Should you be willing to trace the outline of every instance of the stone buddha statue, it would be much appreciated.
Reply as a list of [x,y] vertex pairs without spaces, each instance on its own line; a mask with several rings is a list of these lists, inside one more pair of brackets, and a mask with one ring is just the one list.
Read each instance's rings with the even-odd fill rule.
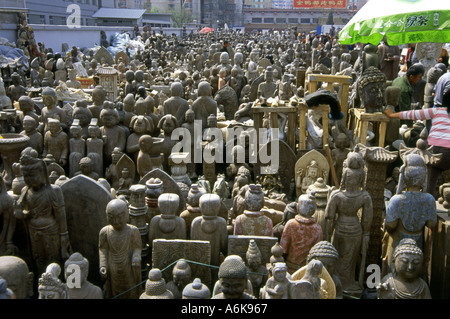
[[181,213],[179,217],[183,218],[186,224],[186,228],[187,238],[190,239],[190,233],[192,221],[197,217],[202,216],[201,210],[199,204],[201,196],[205,195],[207,193],[205,189],[201,188],[196,184],[192,184],[191,186],[186,200],[187,204],[186,210]]
[[166,288],[166,284],[165,280],[162,276],[161,270],[154,268],[149,271],[148,279],[145,286],[145,292],[140,295],[139,299],[174,299],[172,292]]
[[312,260],[317,260],[321,261],[323,265],[330,275],[335,285],[336,289],[336,299],[342,299],[343,297],[342,285],[339,277],[335,271],[337,264],[339,256],[338,252],[330,242],[326,241],[320,241],[313,246],[310,250],[307,257],[307,264]]
[[22,259],[15,256],[0,256],[0,276],[6,280],[8,284],[8,288],[13,291],[17,299],[29,299],[33,294],[33,280],[34,274],[30,272],[26,262]]
[[390,199],[386,209],[386,215],[384,223],[385,234],[383,240],[383,248],[382,253],[383,265],[383,269],[382,273],[385,274],[390,266],[393,252],[395,248],[403,238],[411,238],[415,240],[418,247],[423,250],[428,246],[425,240],[425,226],[429,229],[433,229],[437,223],[436,202],[433,196],[426,192],[427,174],[427,167],[423,158],[418,154],[410,154],[403,157],[404,163],[400,169],[400,173],[397,191],[395,195]]
[[395,249],[392,257],[393,263],[392,268],[392,272],[387,275],[381,280],[381,284],[377,288],[377,293],[378,299],[431,299],[431,296],[429,288],[426,282],[420,277],[423,266],[423,262],[424,256],[422,250],[418,247],[413,239],[409,238],[406,238],[401,240]]
[[100,287],[94,285],[87,280],[88,273],[89,269],[89,261],[85,258],[79,253],[73,253],[69,258],[64,264],[65,270],[64,274],[66,281],[71,277],[69,276],[78,272],[72,272],[71,269],[76,266],[80,271],[80,286],[71,288],[68,285],[68,299],[103,299],[103,293]]
[[273,265],[272,275],[267,281],[265,286],[260,290],[260,299],[289,299],[289,294],[292,277],[288,273],[286,264],[283,262],[278,262]]
[[128,207],[126,202],[120,199],[114,199],[108,203],[106,209],[107,219],[109,224],[101,229],[99,235],[99,258],[100,274],[105,283],[104,289],[105,293],[105,298],[117,297],[123,299],[137,299],[141,293],[141,289],[138,285],[141,281],[141,261],[142,241],[140,233],[138,228],[132,225],[127,224],[128,216]]
[[184,98],[184,90],[183,85],[179,82],[173,82],[170,87],[171,97],[164,101],[163,106],[164,116],[169,114],[175,116],[178,122],[178,125],[182,125],[185,121],[185,115],[186,111],[190,108],[189,104]]
[[182,295],[182,299],[210,299],[211,297],[211,293],[209,289],[206,285],[201,282],[200,278],[195,278],[193,282],[187,285],[186,286],[183,290]]
[[235,255],[231,255],[226,257],[219,267],[219,284],[222,291],[210,299],[255,299],[255,297],[245,292],[246,287],[248,278],[248,271],[246,266],[244,262],[240,256]]
[[261,185],[250,184],[245,194],[245,202],[246,208],[243,213],[236,218],[234,228],[234,235],[264,236],[273,236],[273,224],[271,219],[263,214],[261,210],[264,206],[264,194],[261,188]]
[[58,278],[61,272],[61,267],[56,263],[52,263],[47,266],[45,273],[44,272],[39,280],[38,292],[39,290],[39,299],[68,299],[68,295],[67,286]]
[[252,238],[249,242],[248,249],[246,253],[246,263],[248,270],[250,280],[252,284],[252,288],[255,296],[259,296],[259,292],[260,288],[264,285],[268,278],[268,272],[265,266],[262,262],[262,255],[255,241]]
[[22,154],[20,161],[20,165],[26,185],[22,190],[21,194],[17,202],[17,208],[14,214],[17,219],[24,220],[27,226],[29,239],[31,244],[31,251],[39,272],[43,273],[48,264],[55,261],[60,262],[68,258],[71,250],[70,246],[63,195],[60,187],[50,184],[49,178],[47,172],[47,167],[44,161],[38,158],[38,153],[34,150],[28,147]]
[[190,266],[185,260],[181,259],[175,265],[172,272],[173,280],[168,282],[166,286],[167,289],[173,293],[174,299],[182,299],[182,294],[185,288],[191,281],[192,271]]
[[280,244],[283,248],[289,273],[292,274],[302,267],[306,265],[306,260],[309,250],[318,242],[322,240],[323,236],[322,228],[320,226],[312,216],[315,212],[316,208],[316,201],[313,194],[303,194],[298,198],[297,209],[297,215],[286,223],[281,237]]
[[213,114],[217,117],[217,110],[218,106],[216,101],[212,98],[211,94],[212,92],[210,84],[205,81],[201,81],[198,86],[198,98],[194,101],[192,105],[192,109],[195,114],[195,120],[202,120],[202,127],[204,130],[207,126],[207,120],[210,115]]
[[275,82],[274,84],[273,77],[273,72],[272,67],[269,67],[265,70],[264,75],[264,79],[265,81],[259,84],[258,88],[257,93],[258,98],[261,100],[261,104],[264,105],[267,100],[267,99],[275,97],[275,92],[277,88],[277,86]]
[[[337,272],[341,279],[344,292],[351,293],[361,293],[361,288],[355,280],[356,266],[359,255],[363,255],[367,252],[373,215],[373,208],[371,196],[365,189],[364,184],[365,178],[364,161],[361,155],[356,152],[350,152],[344,162],[343,174],[340,189],[331,192],[326,209],[326,219],[328,220],[333,237],[333,245],[339,253],[339,258],[337,266]],[[365,269],[362,264],[360,269]]]
[[177,216],[178,212],[180,198],[177,194],[165,193],[158,197],[158,205],[161,215],[154,216],[151,220],[149,225],[148,240],[150,245],[154,239],[186,239],[186,228],[185,221],[181,217]]
[[362,74],[357,83],[357,93],[361,100],[361,106],[365,111],[367,113],[374,113],[383,111],[383,107],[385,103],[386,78],[385,74],[375,67],[368,67]]

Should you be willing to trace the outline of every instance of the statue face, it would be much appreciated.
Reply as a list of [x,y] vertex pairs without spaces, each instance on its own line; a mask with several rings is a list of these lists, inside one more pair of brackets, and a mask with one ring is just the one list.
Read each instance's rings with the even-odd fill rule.
[[84,164],[80,164],[80,169],[83,174],[86,175],[90,174],[92,170],[91,168],[91,164],[87,163],[82,163]]
[[256,255],[251,255],[247,260],[247,261],[249,268],[253,268],[254,269],[261,265],[261,257]]
[[24,181],[28,187],[32,188],[36,190],[40,189],[44,184],[44,178],[43,174],[42,169],[30,168],[32,169],[22,168]]
[[96,127],[89,127],[88,129],[88,133],[91,138],[97,138],[99,135],[99,129]]
[[23,127],[26,133],[27,132],[32,132],[36,127],[36,123],[32,121],[24,121],[23,123]]
[[187,113],[185,117],[186,122],[191,123],[193,123],[195,119],[195,114],[193,113]]
[[146,123],[142,120],[137,120],[135,123],[133,128],[134,132],[139,133],[144,133],[146,130]]
[[56,102],[56,98],[54,96],[48,95],[43,95],[42,97],[43,103],[45,107],[50,108],[54,106],[55,106]]
[[114,229],[119,231],[123,229],[127,223],[127,218],[126,220],[127,215],[127,211],[125,210],[121,210],[115,207],[110,209],[107,212],[107,216],[108,222]]
[[117,120],[114,114],[106,113],[101,117],[101,118],[105,127],[112,127],[116,125],[117,124]]
[[80,138],[82,133],[82,131],[80,127],[71,127],[70,130],[70,132],[73,138]]
[[416,278],[419,276],[422,266],[423,260],[422,256],[404,253],[398,255],[395,261],[395,268],[398,275],[405,280],[411,280]]
[[39,290],[39,299],[63,299],[61,295],[58,291],[54,290],[53,287],[40,287]]
[[308,173],[309,171],[308,176],[314,179],[317,178],[318,174],[318,168],[314,167],[310,167],[308,171]]
[[175,273],[173,276],[173,280],[176,286],[180,288],[184,288],[186,285],[190,283],[191,276],[189,274],[183,273]]
[[247,282],[247,278],[221,278],[220,281],[222,287],[222,291],[226,299],[240,299],[245,290]]
[[281,268],[275,268],[273,271],[273,276],[276,281],[281,282],[285,280],[286,276],[286,270]]
[[60,130],[61,126],[60,128],[60,123],[58,122],[53,122],[53,121],[48,123],[48,127],[49,131],[53,134],[57,133]]
[[367,85],[363,88],[361,98],[363,107],[364,107],[368,113],[374,112],[381,111],[383,105],[385,101],[385,91],[384,84],[379,82],[375,82]]
[[85,126],[85,125],[89,124],[90,120],[87,114],[85,114],[82,112],[77,112],[75,113],[74,114],[74,119],[78,119],[80,123],[81,126]]

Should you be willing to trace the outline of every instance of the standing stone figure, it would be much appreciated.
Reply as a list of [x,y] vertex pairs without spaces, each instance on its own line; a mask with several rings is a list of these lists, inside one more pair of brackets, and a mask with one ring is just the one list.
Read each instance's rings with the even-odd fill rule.
[[[331,224],[330,230],[333,232],[332,243],[340,255],[337,265],[337,272],[342,282],[344,292],[353,293],[358,293],[362,291],[355,280],[356,272],[356,266],[358,258],[361,254],[364,259],[367,251],[373,214],[373,208],[371,196],[364,188],[365,175],[364,166],[364,161],[361,155],[356,152],[350,152],[344,162],[344,166],[340,189],[333,191],[330,196],[326,210],[326,218]],[[363,260],[359,271],[365,271]],[[358,211],[362,209],[360,219]]]
[[30,241],[32,255],[37,267],[37,271],[42,274],[49,263],[54,262],[61,262],[69,257],[70,249],[71,251],[67,225],[64,198],[62,192],[59,186],[51,185],[49,179],[47,172],[47,167],[44,161],[38,158],[37,152],[30,148],[24,151],[20,159],[20,165],[26,185],[22,190],[21,194],[17,202],[17,208],[14,213],[15,217],[25,221]]
[[429,254],[429,241],[425,242],[425,226],[429,229],[433,229],[437,223],[436,204],[434,197],[430,194],[426,192],[427,174],[427,167],[422,157],[417,154],[410,154],[405,156],[404,160],[404,164],[400,169],[400,174],[397,192],[390,200],[386,210],[386,214],[384,226],[385,230],[385,234],[383,240],[383,251],[382,255],[383,263],[383,274],[385,274],[391,263],[392,253],[401,240],[405,238],[411,238],[415,240],[419,248],[424,251],[426,247]]
[[125,201],[119,199],[115,199],[108,203],[106,210],[109,225],[102,228],[99,234],[99,245],[100,273],[105,282],[104,290],[105,292],[105,298],[111,298],[117,296],[122,299],[138,299],[141,293],[139,286],[125,293],[129,289],[134,287],[141,282],[141,258],[142,242],[140,233],[138,228],[132,225],[127,224],[128,216],[128,207]]
[[298,214],[292,219],[287,222],[284,228],[280,242],[286,256],[286,264],[288,268],[288,272],[292,274],[302,267],[306,265],[306,261],[309,250],[318,242],[322,240],[323,234],[321,227],[312,216],[316,210],[316,205],[315,196],[304,194],[299,197],[298,200],[297,210]]
[[245,201],[246,209],[243,214],[240,215],[236,218],[234,228],[234,235],[270,236],[273,236],[273,224],[271,219],[263,214],[261,210],[264,206],[264,194],[261,188],[261,185],[250,184],[245,194]]

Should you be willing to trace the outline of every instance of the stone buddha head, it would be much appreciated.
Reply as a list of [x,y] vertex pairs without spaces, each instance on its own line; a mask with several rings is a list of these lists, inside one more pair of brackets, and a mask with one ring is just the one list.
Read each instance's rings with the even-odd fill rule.
[[30,272],[28,267],[24,260],[20,258],[13,256],[0,256],[0,276],[6,280],[8,284],[8,288],[12,290],[16,296],[17,299],[26,299],[30,298],[33,294],[33,280],[34,274]]
[[357,86],[358,93],[360,97],[361,101],[361,105],[365,110],[366,113],[371,113],[380,112],[383,110],[383,106],[385,102],[386,80],[386,76],[379,69],[375,67],[368,67],[362,74],[358,81]]
[[226,257],[220,266],[219,269],[218,275],[223,294],[225,299],[240,299],[245,290],[247,285],[248,275],[248,271],[246,266],[244,262],[240,256],[236,255],[231,255]]

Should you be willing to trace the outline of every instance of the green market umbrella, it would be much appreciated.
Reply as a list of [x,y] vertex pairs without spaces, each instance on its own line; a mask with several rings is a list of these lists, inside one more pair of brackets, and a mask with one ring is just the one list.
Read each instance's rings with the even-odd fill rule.
[[450,0],[371,0],[363,6],[345,26],[339,34],[339,44],[370,43],[377,46],[386,34],[388,44],[394,46],[409,43],[431,42],[442,43],[446,43],[450,42]]

